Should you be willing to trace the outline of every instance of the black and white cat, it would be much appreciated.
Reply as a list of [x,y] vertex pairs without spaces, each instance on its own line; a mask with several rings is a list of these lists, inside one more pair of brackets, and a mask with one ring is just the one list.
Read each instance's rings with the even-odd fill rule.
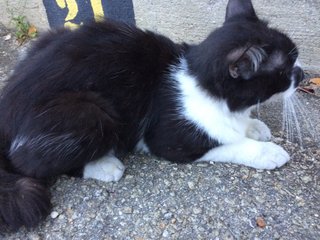
[[270,142],[271,132],[263,122],[250,118],[250,110],[256,105],[276,96],[292,94],[303,77],[303,72],[296,62],[298,54],[295,44],[285,35],[271,28],[257,17],[251,2],[247,0],[229,0],[225,22],[221,28],[217,29],[198,45],[177,44],[165,37],[148,31],[142,31],[133,26],[107,21],[85,25],[76,30],[56,30],[39,39],[30,50],[26,58],[16,68],[2,92],[0,102],[0,133],[1,141],[0,170],[0,225],[2,229],[16,229],[23,225],[34,226],[50,211],[50,200],[44,179],[62,174],[80,174],[86,178],[93,178],[105,181],[118,181],[126,169],[118,158],[130,152],[143,150],[173,162],[186,163],[197,161],[231,162],[261,169],[272,169],[283,166],[289,159],[289,155],[282,147]]

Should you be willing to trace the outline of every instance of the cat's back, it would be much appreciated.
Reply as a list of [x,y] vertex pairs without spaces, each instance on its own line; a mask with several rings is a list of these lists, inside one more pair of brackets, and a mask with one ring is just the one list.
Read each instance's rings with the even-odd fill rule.
[[165,37],[151,32],[140,30],[134,26],[110,21],[104,21],[96,23],[90,23],[75,30],[59,29],[46,34],[37,41],[30,50],[24,60],[22,60],[16,68],[13,75],[9,78],[6,86],[2,92],[2,101],[8,98],[30,103],[49,98],[62,91],[96,91],[106,95],[110,94],[119,87],[125,91],[128,86],[132,92],[134,86],[139,89],[155,84],[166,70],[176,62],[181,52],[181,47]]
[[164,81],[172,65],[178,62],[183,50],[181,46],[163,36],[150,32],[141,30],[135,27],[120,23],[106,21],[85,25],[75,30],[64,29],[51,32],[39,39],[30,50],[25,59],[20,62],[1,93],[0,100],[0,127],[9,122],[21,122],[29,116],[31,120],[39,109],[45,108],[58,98],[63,98],[64,95],[80,94],[86,96],[93,96],[113,105],[114,110],[121,116],[121,121],[128,123],[128,128],[133,129],[139,126],[141,120],[148,114],[152,100]]

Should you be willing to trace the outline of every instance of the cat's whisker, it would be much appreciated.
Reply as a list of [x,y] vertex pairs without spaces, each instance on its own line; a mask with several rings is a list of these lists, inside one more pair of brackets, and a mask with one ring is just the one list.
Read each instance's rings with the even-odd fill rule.
[[[287,108],[286,100],[284,98],[283,104],[283,108],[282,115],[283,113],[282,125],[282,129],[283,135],[286,133],[288,133],[288,129],[287,128],[288,124],[287,117],[288,119],[287,111],[288,113]],[[288,137],[287,138],[288,140]]]
[[311,116],[312,115],[308,113],[308,109],[303,105],[303,103],[299,97],[300,96],[296,94],[292,96],[292,100],[295,107],[298,112],[299,112],[299,116],[301,116],[303,123],[304,125],[305,123],[305,128],[304,128],[309,136],[313,139],[315,143],[320,143],[320,137],[318,136],[316,131],[311,131],[314,129],[314,125],[311,120],[309,116]]
[[[302,136],[301,129],[298,119],[298,116],[293,103],[292,98],[289,98],[289,102],[288,100],[289,106],[289,111],[291,112],[293,119],[293,123],[294,123],[297,134],[298,139],[300,147],[303,148]],[[292,137],[294,140],[294,130],[292,127]]]
[[293,53],[297,48],[297,46],[296,46],[291,50],[290,51],[288,54],[289,55]]
[[293,48],[288,54],[288,56],[292,56],[296,58],[298,57],[297,46]]
[[295,37],[295,35],[296,31],[291,31],[293,32],[288,33],[289,36],[294,39]]
[[286,138],[286,140],[290,142],[294,142],[298,141],[298,142],[302,149],[304,148],[303,143],[303,138],[309,136],[315,144],[319,145],[320,141],[320,138],[314,130],[313,132],[314,126],[309,116],[313,116],[308,113],[308,109],[304,106],[298,94],[294,94],[289,98],[284,99],[283,105],[283,109],[282,130],[283,134]]
[[257,119],[261,120],[259,119],[261,119],[261,115],[260,111],[261,105],[260,100],[259,100],[256,106]]
[[282,129],[283,131],[286,135],[286,140],[290,142],[294,142],[297,140],[302,149],[303,149],[303,145],[301,128],[298,119],[298,115],[294,106],[292,98],[288,98],[284,99],[283,112],[283,122]]

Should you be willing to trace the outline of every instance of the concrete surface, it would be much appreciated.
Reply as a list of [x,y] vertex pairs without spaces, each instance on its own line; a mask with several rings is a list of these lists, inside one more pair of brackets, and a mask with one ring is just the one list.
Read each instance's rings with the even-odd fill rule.
[[43,5],[42,0],[0,0],[0,23],[8,27],[13,28],[14,24],[12,18],[19,16],[26,16],[30,23],[34,24],[38,29],[43,31],[48,30],[49,26],[44,6]]
[[[275,136],[273,140],[286,148],[292,156],[292,160],[281,169],[273,171],[258,171],[245,167],[227,164],[197,164],[179,165],[165,162],[152,156],[132,154],[123,160],[127,167],[124,178],[117,183],[106,183],[63,176],[58,179],[51,189],[53,206],[52,213],[40,226],[30,231],[23,229],[16,233],[4,235],[0,233],[0,239],[18,240],[67,239],[133,239],[137,240],[148,239],[261,239],[316,240],[320,239],[320,155],[319,144],[320,122],[319,111],[320,101],[319,97],[299,93],[305,115],[298,114],[303,136],[303,149],[296,144],[285,141],[286,134],[281,131],[282,122],[281,103],[264,106],[256,114],[270,126]],[[209,19],[207,13],[215,14],[213,9],[219,9],[227,1],[184,1],[185,7],[170,1],[162,1],[162,12],[150,12],[149,9],[161,9],[160,2],[141,0],[135,2],[136,9],[146,8],[145,12],[136,10],[137,23],[168,34],[175,39],[200,39],[211,27],[210,20],[205,21],[200,18]],[[286,6],[286,10],[280,10],[278,1],[256,1],[259,9],[268,9],[268,2],[278,3],[278,9],[272,6],[273,12],[263,14],[272,18],[273,24],[288,21],[290,26],[300,18],[302,22],[294,36],[302,40],[310,27],[310,33],[302,47],[308,69],[312,70],[315,75],[320,75],[319,64],[319,47],[316,42],[319,37],[318,26],[314,25],[318,20],[310,17],[315,15],[314,5],[319,7],[319,1],[280,1]],[[7,77],[20,53],[24,51],[25,46],[18,46],[13,37],[8,40],[10,31],[0,26],[0,83]],[[218,11],[214,25],[220,23],[225,12]],[[183,14],[184,8],[189,8],[190,17]],[[259,219],[263,219],[265,227],[258,227]],[[311,12],[302,14],[307,8]],[[293,15],[284,13],[290,10]]]
[[[133,0],[136,22],[138,26],[160,32],[167,35],[173,39],[179,41],[198,42],[204,38],[211,30],[219,26],[223,22],[227,0],[179,0],[175,1],[169,0],[156,1],[144,0]],[[320,64],[320,0],[254,0],[253,2],[258,13],[262,17],[268,20],[272,25],[281,29],[293,37],[300,49],[301,53],[301,60],[305,69],[311,72],[319,72]],[[13,16],[24,15],[43,32],[49,27],[42,1],[36,0],[0,0],[0,20],[4,25],[8,26]]]

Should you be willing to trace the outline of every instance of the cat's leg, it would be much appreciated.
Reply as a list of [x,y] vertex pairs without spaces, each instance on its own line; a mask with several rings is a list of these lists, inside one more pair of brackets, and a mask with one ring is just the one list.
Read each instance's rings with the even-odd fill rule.
[[[25,115],[24,121],[21,125],[17,134],[12,141],[9,153],[10,162],[16,171],[31,177],[42,178],[54,176],[75,171],[84,168],[86,164],[97,159],[101,158],[113,149],[118,139],[116,115],[113,110],[112,105],[98,95],[91,93],[65,93],[38,109],[34,115]],[[104,169],[108,166],[112,167],[116,161],[113,159],[113,164],[104,162]],[[116,174],[118,179],[123,172],[123,169],[121,174]]]
[[241,142],[230,144],[220,146],[212,149],[199,159],[196,161],[223,162],[227,162],[245,165],[251,167],[258,169],[274,169],[283,166],[290,158],[287,152],[281,147],[271,142],[259,142],[251,139],[245,138]]
[[248,119],[246,132],[246,136],[249,138],[259,141],[270,141],[272,136],[271,132],[267,125],[261,121],[257,119]]
[[114,181],[119,181],[122,176],[124,172],[125,168],[121,161],[117,158],[111,154],[108,154],[97,160],[87,163],[84,168],[83,175],[84,178],[91,178],[107,182]]

